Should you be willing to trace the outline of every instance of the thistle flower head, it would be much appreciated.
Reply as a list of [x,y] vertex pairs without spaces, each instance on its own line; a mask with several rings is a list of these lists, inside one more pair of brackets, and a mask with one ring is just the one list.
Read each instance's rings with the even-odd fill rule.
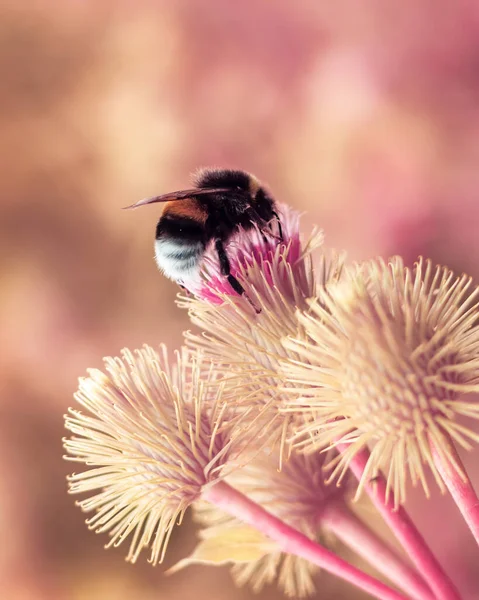
[[284,369],[291,386],[291,409],[305,405],[310,417],[298,435],[313,450],[314,444],[347,443],[350,447],[335,464],[333,475],[344,472],[350,459],[365,446],[371,446],[370,459],[359,488],[381,467],[385,469],[389,488],[395,488],[397,501],[404,501],[407,471],[415,484],[419,479],[428,494],[424,465],[429,465],[439,485],[443,485],[431,454],[430,440],[440,448],[446,448],[445,440],[450,437],[467,449],[470,441],[479,439],[471,429],[457,422],[458,415],[479,418],[479,404],[473,400],[461,398],[462,394],[479,390],[479,351],[478,290],[471,287],[471,279],[465,276],[455,278],[450,270],[420,259],[413,269],[406,268],[397,257],[387,264],[380,260],[367,263],[351,271],[348,278],[320,293],[308,312],[299,317],[304,335],[285,341],[285,347],[299,355],[299,360],[285,362]]
[[[296,309],[307,307],[307,300],[316,295],[318,289],[329,281],[338,279],[342,269],[342,258],[325,252],[319,258],[317,266],[313,268],[312,251],[322,245],[322,233],[315,230],[306,242],[302,242],[299,230],[299,214],[284,206],[281,210],[281,220],[283,231],[283,242],[265,242],[258,231],[242,239],[234,253],[230,251],[235,268],[235,273],[253,304],[260,309],[258,315],[246,298],[236,298],[223,294],[216,296],[222,300],[222,305],[190,298],[179,303],[188,309],[192,322],[203,330],[200,335],[188,332],[186,336],[189,345],[203,350],[207,356],[214,359],[218,367],[233,383],[240,405],[256,410],[258,417],[250,431],[255,436],[257,431],[267,436],[271,434],[284,442],[294,416],[279,411],[285,397],[279,390],[282,374],[279,367],[279,360],[287,354],[280,340],[286,336],[296,334],[298,327]],[[219,295],[221,275],[210,275],[211,289],[215,288]]]
[[[200,500],[193,505],[195,520],[204,527],[200,532],[200,542],[191,556],[179,562],[173,571],[198,562],[213,564],[233,563],[231,571],[235,583],[239,586],[249,584],[255,592],[260,592],[264,586],[277,580],[280,589],[288,596],[296,598],[312,595],[315,591],[314,576],[319,568],[302,558],[282,553],[274,542],[256,530],[221,511],[212,505]],[[343,502],[347,487],[326,486],[323,471],[326,454],[304,455],[294,452],[281,471],[277,470],[278,456],[263,454],[227,478],[228,483],[286,523],[305,534],[311,539],[323,541],[331,536],[321,529],[321,513],[332,503]]]
[[79,502],[83,511],[97,511],[87,522],[90,528],[100,532],[108,531],[112,539],[108,545],[118,545],[130,535],[131,539],[127,560],[134,562],[143,548],[151,547],[150,562],[162,561],[174,523],[181,520],[186,509],[200,495],[202,487],[223,477],[226,463],[232,463],[235,457],[235,440],[228,434],[229,426],[235,422],[233,409],[221,401],[222,387],[212,370],[202,367],[202,359],[185,350],[178,354],[176,365],[170,368],[165,347],[158,353],[148,346],[134,352],[124,350],[121,358],[105,358],[106,373],[91,369],[87,378],[81,380],[76,399],[87,413],[71,409],[66,417],[66,426],[74,435],[64,441],[68,459],[88,465],[91,469],[69,476],[70,493],[89,493],[90,497]]
[[[299,262],[304,251],[299,234],[299,214],[291,209],[286,205],[280,205],[277,210],[281,225],[282,239],[279,238],[279,229],[273,220],[270,225],[270,229],[262,231],[257,227],[247,230],[240,229],[229,242],[227,246],[227,252],[230,264],[231,274],[241,282],[247,294],[253,290],[247,284],[252,272],[260,265],[263,269],[264,283],[271,287],[275,285],[277,279],[280,274],[274,271],[274,265],[280,254],[286,263],[293,265]],[[229,297],[238,297],[237,293],[232,288],[227,279],[221,272],[217,251],[214,246],[210,246],[205,253],[201,273],[199,279],[188,282],[188,290],[198,298],[214,304],[221,304]],[[302,271],[302,280],[298,277],[297,285],[308,285],[308,272]],[[316,243],[323,237],[319,233],[314,241]],[[258,301],[257,294],[253,294],[250,299]]]

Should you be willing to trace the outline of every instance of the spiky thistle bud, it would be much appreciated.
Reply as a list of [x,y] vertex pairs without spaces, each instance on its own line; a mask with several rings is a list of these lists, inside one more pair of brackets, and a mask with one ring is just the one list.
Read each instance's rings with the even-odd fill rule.
[[127,560],[135,562],[143,548],[151,547],[150,562],[162,561],[175,522],[180,522],[185,511],[200,494],[203,487],[222,478],[227,464],[232,465],[237,453],[237,443],[230,433],[231,427],[238,424],[233,407],[222,402],[222,385],[212,367],[207,368],[201,357],[185,350],[177,354],[176,364],[170,368],[166,349],[162,346],[159,353],[147,346],[134,352],[123,350],[121,358],[105,358],[106,372],[90,369],[89,377],[81,380],[76,400],[87,412],[71,409],[66,417],[66,427],[74,434],[63,442],[68,453],[67,459],[86,464],[90,469],[69,477],[70,493],[88,493],[90,497],[78,503],[84,511],[96,513],[87,522],[90,528],[100,532],[109,532],[111,540],[108,546],[118,545],[128,537],[132,537]]
[[[479,419],[479,405],[475,399],[462,397],[467,393],[479,390],[479,330],[478,291],[467,276],[455,277],[448,268],[432,266],[431,262],[420,259],[412,269],[405,267],[398,257],[386,264],[380,260],[368,262],[350,271],[349,278],[320,292],[308,311],[299,316],[304,334],[284,342],[286,349],[297,354],[301,359],[284,362],[284,370],[290,384],[290,408],[300,407],[309,411],[309,419],[297,435],[311,451],[315,444],[348,444],[349,448],[336,462],[333,476],[344,473],[350,459],[368,445],[372,450],[358,490],[382,466],[387,476],[389,489],[394,487],[399,503],[405,499],[407,473],[415,484],[419,480],[428,494],[424,465],[429,465],[439,485],[444,486],[431,452],[431,439],[437,448],[447,449],[450,437],[466,449],[470,447],[470,440],[478,441],[479,437],[472,429],[458,422],[457,416]],[[460,474],[461,466],[450,456],[453,465]]]

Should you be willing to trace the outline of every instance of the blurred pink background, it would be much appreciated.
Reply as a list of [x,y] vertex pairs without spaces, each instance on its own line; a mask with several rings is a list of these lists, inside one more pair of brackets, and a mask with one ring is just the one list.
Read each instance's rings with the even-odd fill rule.
[[[63,2],[4,2],[0,9],[0,161],[2,165],[0,237],[0,343],[2,348],[0,366],[0,590],[6,600],[240,599],[253,597],[247,589],[235,590],[226,569],[194,567],[168,578],[161,573],[194,547],[194,529],[189,521],[175,533],[164,566],[150,567],[144,556],[135,567],[124,563],[125,548],[105,551],[106,538],[87,531],[83,515],[66,492],[65,476],[74,467],[62,461],[63,415],[86,367],[101,366],[101,358],[145,343],[179,345],[188,319],[174,304],[177,287],[160,276],[154,264],[152,244],[158,209],[124,212],[119,209],[143,197],[188,185],[190,172],[205,164],[249,169],[269,185],[277,198],[305,212],[304,227],[314,222],[325,229],[327,245],[347,250],[351,259],[400,254],[410,263],[420,254],[479,278],[479,4],[471,0],[380,0],[287,3],[244,0],[237,2],[186,0],[144,3],[72,0]],[[435,489],[429,501],[412,490],[408,509],[467,599],[479,598],[479,552],[451,502]],[[324,574],[319,585],[321,598],[363,598],[362,594]],[[464,456],[474,483],[479,487],[478,452]],[[260,598],[277,598],[278,592],[271,587]]]

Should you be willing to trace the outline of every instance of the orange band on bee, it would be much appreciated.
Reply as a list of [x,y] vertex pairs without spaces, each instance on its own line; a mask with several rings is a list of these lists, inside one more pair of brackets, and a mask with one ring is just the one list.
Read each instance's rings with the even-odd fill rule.
[[196,200],[192,199],[186,199],[181,202],[182,203],[172,202],[167,203],[163,211],[163,215],[175,216],[189,218],[201,223],[206,223],[207,212],[200,206]]

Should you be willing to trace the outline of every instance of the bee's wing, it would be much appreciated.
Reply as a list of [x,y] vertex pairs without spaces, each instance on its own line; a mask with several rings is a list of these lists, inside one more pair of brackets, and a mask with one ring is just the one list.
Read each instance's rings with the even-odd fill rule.
[[143,199],[131,205],[123,208],[126,209],[136,208],[145,205],[155,203],[161,203],[173,201],[177,201],[213,193],[228,192],[228,188],[192,188],[192,189],[177,191],[158,196]]

